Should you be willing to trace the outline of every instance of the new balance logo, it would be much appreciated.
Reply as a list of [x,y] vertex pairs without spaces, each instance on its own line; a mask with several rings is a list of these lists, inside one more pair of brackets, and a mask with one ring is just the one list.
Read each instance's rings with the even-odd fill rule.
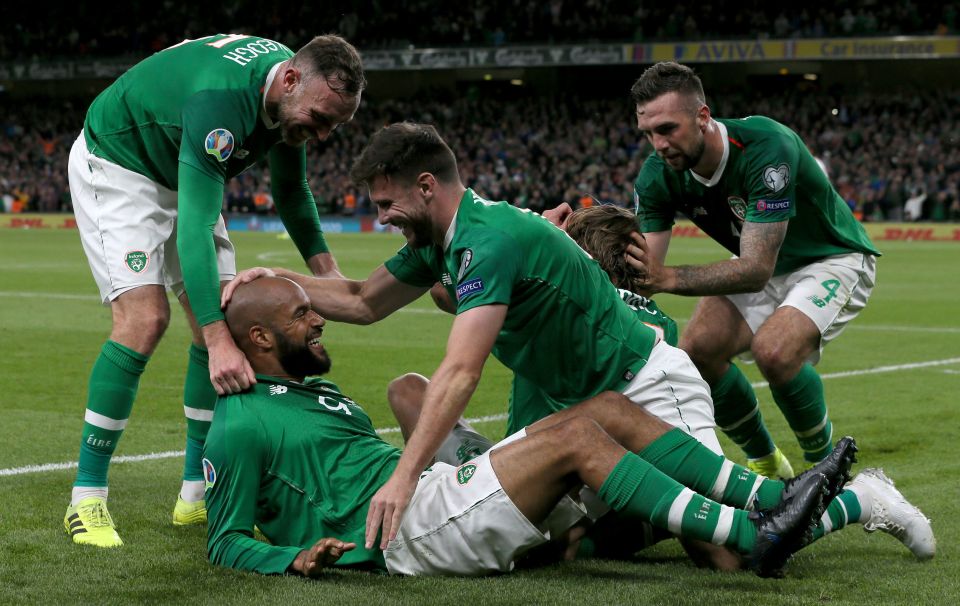
[[287,392],[288,388],[282,385],[271,385],[269,390],[270,395],[281,395]]

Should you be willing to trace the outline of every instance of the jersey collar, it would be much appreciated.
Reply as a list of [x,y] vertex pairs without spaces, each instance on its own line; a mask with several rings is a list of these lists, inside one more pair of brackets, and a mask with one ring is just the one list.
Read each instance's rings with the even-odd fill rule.
[[454,236],[459,208],[454,215],[452,219],[449,227],[445,234],[443,244],[443,250],[446,251],[449,247],[452,242]]
[[270,70],[266,78],[263,91],[260,115],[263,122],[267,129],[271,130],[279,127],[279,121],[275,121],[271,119],[266,109],[266,99],[267,93],[270,89],[280,66],[283,62],[281,61],[273,66]]
[[471,198],[475,197],[474,191],[470,188],[466,188],[457,209],[445,234],[443,244],[443,250],[446,251],[452,242],[456,228],[458,213],[459,215],[459,209],[464,203],[468,196]]
[[693,179],[707,187],[712,187],[716,185],[722,177],[729,155],[729,141],[726,126],[722,123],[714,121],[717,125],[720,132],[723,148],[722,156],[717,168],[710,179],[706,179],[692,170],[689,171]]

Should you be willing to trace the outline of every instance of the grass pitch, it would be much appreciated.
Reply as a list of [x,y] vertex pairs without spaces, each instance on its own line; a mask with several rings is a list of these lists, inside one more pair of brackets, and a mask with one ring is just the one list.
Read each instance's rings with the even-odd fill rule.
[[[954,548],[958,538],[957,395],[960,391],[959,242],[880,242],[878,285],[866,310],[826,352],[820,368],[837,434],[855,434],[861,447],[859,468],[882,465],[904,493],[933,519],[939,553],[933,561],[920,564],[893,538],[879,533],[867,536],[857,525],[828,537],[795,556],[785,580],[762,580],[747,573],[723,574],[694,568],[673,541],[642,551],[633,562],[583,561],[485,579],[406,579],[334,571],[321,581],[251,575],[215,568],[206,563],[204,528],[174,528],[169,521],[180,480],[185,429],[180,398],[189,332],[181,312],[175,309],[170,330],[147,367],[130,422],[116,454],[137,459],[111,467],[111,509],[126,545],[114,551],[74,546],[63,531],[62,520],[75,470],[52,465],[76,460],[89,370],[109,330],[109,311],[100,305],[76,233],[68,230],[3,230],[0,234],[0,341],[2,345],[0,453],[0,603],[336,603],[671,604],[900,604],[957,603],[960,568]],[[395,427],[385,400],[386,382],[405,371],[430,374],[441,360],[450,320],[425,299],[370,328],[329,323],[324,338],[335,364],[330,377],[366,409],[379,429]],[[397,235],[329,235],[333,249],[346,275],[363,277],[403,244]],[[239,264],[302,267],[292,244],[268,234],[234,234]],[[467,413],[470,418],[505,413],[509,372],[492,359]],[[705,239],[675,239],[670,263],[696,263],[725,258],[723,251]],[[787,455],[797,462],[801,454],[765,387],[757,390],[770,428]],[[695,300],[661,295],[659,304],[682,323],[689,317]],[[501,437],[505,421],[493,420],[478,427],[490,436]],[[743,461],[735,447],[721,437],[730,457]],[[756,383],[763,379],[749,365],[745,370]],[[383,437],[397,444],[400,434],[387,432]]]

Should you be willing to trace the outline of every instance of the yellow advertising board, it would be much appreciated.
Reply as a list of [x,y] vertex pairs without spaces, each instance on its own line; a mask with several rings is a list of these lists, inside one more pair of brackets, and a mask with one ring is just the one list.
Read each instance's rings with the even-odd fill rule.
[[902,59],[921,58],[930,59],[960,57],[960,37],[914,36],[897,36],[895,37],[799,39],[779,40],[736,40],[675,43],[654,43],[642,46],[633,53],[634,60],[640,62],[652,62],[671,60],[686,63],[711,63],[802,60]]

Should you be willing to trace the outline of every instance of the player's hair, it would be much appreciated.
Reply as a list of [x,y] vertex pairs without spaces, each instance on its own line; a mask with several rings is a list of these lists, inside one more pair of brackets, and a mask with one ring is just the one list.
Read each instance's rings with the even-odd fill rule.
[[578,209],[569,216],[565,225],[568,235],[593,257],[608,275],[615,286],[634,292],[642,291],[644,287],[634,281],[637,279],[625,261],[625,249],[631,241],[630,236],[631,232],[640,231],[636,216],[626,209],[609,205],[601,205]]
[[696,109],[705,104],[705,96],[701,80],[690,67],[671,61],[664,61],[647,68],[633,85],[630,92],[631,98],[635,105],[643,105],[667,93],[676,92],[688,98],[692,97],[697,103]]
[[377,131],[370,139],[367,145],[354,162],[350,173],[351,179],[358,185],[370,185],[375,177],[388,177],[404,184],[411,184],[422,173],[431,173],[439,182],[449,184],[459,179],[456,159],[452,151],[433,126],[409,122],[401,122],[386,126]]
[[367,86],[360,56],[356,48],[340,36],[330,34],[316,37],[296,52],[291,64],[305,72],[307,77],[319,75],[324,77],[331,89],[341,95],[356,96]]

